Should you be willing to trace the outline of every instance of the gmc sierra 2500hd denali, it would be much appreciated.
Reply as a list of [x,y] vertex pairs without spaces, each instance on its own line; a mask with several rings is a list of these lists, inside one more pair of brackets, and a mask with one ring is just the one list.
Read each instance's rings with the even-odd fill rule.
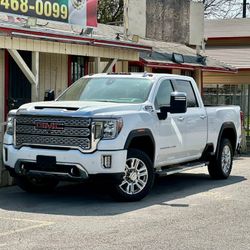
[[167,175],[198,167],[207,166],[210,177],[218,179],[224,179],[229,177],[232,167],[233,156],[240,142],[241,127],[240,116],[240,108],[236,106],[204,107],[198,88],[194,80],[190,77],[173,75],[141,73],[142,74],[100,74],[83,77],[75,83],[54,101],[25,104],[18,109],[9,113],[7,128],[4,139],[3,154],[4,164],[21,188],[29,192],[36,192],[53,190],[60,180],[82,181],[94,176],[100,176],[104,179],[112,180],[113,193],[121,200],[130,201],[139,200],[146,196],[152,188],[156,174]]

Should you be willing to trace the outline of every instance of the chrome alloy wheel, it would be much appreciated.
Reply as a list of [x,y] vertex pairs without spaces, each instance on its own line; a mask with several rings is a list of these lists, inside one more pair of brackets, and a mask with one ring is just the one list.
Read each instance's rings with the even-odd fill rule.
[[125,193],[129,195],[133,195],[138,193],[142,191],[145,187],[148,181],[148,171],[146,166],[144,162],[141,160],[137,158],[130,158],[126,160],[125,173],[122,183],[119,186],[121,190]]
[[231,166],[232,156],[230,148],[228,145],[225,145],[223,148],[222,152],[221,161],[221,165],[224,173],[227,174],[230,170]]

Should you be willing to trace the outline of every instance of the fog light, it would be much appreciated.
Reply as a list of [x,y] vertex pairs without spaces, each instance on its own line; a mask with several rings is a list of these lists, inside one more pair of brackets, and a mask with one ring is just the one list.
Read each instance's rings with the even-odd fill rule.
[[102,158],[102,166],[105,168],[111,168],[112,164],[112,156],[110,155],[103,155]]

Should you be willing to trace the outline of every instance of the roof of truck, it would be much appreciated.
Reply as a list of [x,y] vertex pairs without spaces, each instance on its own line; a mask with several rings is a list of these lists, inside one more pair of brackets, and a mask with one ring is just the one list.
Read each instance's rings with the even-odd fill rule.
[[171,74],[167,74],[151,73],[146,72],[142,73],[125,73],[121,72],[123,73],[102,73],[85,76],[86,77],[97,78],[101,77],[110,78],[129,78],[133,77],[134,78],[146,78],[150,79],[157,80],[163,77],[173,78],[185,80],[192,80],[194,79],[188,76]]

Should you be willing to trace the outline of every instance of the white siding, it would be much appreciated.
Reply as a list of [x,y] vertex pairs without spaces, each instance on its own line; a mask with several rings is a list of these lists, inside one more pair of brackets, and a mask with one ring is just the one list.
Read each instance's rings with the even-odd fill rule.
[[250,84],[250,70],[246,70],[242,71],[237,72],[239,73],[233,74],[220,73],[212,72],[204,72],[203,75],[203,81],[204,85],[207,84],[228,84],[232,85],[237,84]]
[[250,67],[250,62],[249,57],[250,59],[250,47],[248,46],[210,46],[212,47],[207,47],[206,52],[207,55],[222,62],[226,63],[229,65],[239,69],[243,69],[244,68],[249,69]]
[[116,67],[115,68],[116,72],[128,72],[128,62],[126,61],[120,61],[116,63]]
[[41,40],[35,40],[23,38],[12,37],[8,37],[0,36],[0,48],[23,50],[34,51],[48,53],[52,53],[72,55],[87,56],[91,57],[114,58],[121,59],[119,60],[138,61],[139,59],[139,52],[132,49],[127,49],[111,47],[107,47],[84,45],[74,44],[58,42],[54,42]]
[[39,83],[39,99],[41,102],[44,98],[44,93],[45,91],[50,89],[54,89],[55,91],[56,96],[57,96],[68,87],[68,56],[59,54],[41,53],[40,56],[40,62]]
[[249,37],[250,35],[250,30],[249,28],[250,24],[250,20],[249,18],[239,19],[241,18],[234,19],[236,18],[233,19],[205,20],[205,37]]

